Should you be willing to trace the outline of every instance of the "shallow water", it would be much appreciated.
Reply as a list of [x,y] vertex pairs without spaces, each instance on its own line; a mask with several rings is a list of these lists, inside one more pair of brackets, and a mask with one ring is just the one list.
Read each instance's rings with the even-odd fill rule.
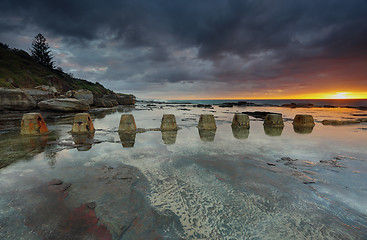
[[[351,114],[365,114],[365,111],[345,108],[326,109],[322,108],[296,109],[269,107],[244,107],[204,109],[187,106],[169,106],[158,104],[150,108],[140,104],[134,109],[123,109],[106,112],[91,112],[96,131],[90,139],[70,135],[72,117],[46,120],[51,133],[46,137],[21,137],[16,129],[0,135],[2,166],[0,170],[0,239],[72,239],[76,237],[82,239],[149,239],[153,238],[178,239],[361,239],[367,238],[367,174],[367,124],[340,126],[324,126],[319,122],[325,119],[340,119],[359,118]],[[283,113],[286,126],[282,129],[266,129],[260,120],[252,118],[249,131],[231,131],[231,121],[234,113],[244,111],[267,111]],[[121,113],[128,111],[133,114],[138,128],[158,128],[163,113],[174,113],[180,129],[177,133],[164,133],[153,131],[120,136],[117,131]],[[216,116],[217,130],[213,132],[199,132],[196,126],[200,113],[210,113]],[[317,122],[313,129],[293,129],[292,119],[297,113],[312,114]],[[94,203],[95,207],[90,208],[88,203]],[[63,180],[54,184],[53,179]]]

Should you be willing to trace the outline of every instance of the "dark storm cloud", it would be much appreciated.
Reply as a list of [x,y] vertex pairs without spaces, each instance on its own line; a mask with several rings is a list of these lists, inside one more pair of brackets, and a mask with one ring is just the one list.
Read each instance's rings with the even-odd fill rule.
[[[350,1],[340,0],[307,1],[295,0],[262,1],[246,0],[215,0],[185,1],[173,0],[65,1],[56,1],[3,0],[0,4],[0,40],[10,38],[23,31],[31,32],[32,28],[45,32],[54,39],[61,39],[60,51],[67,50],[73,52],[73,56],[67,61],[74,64],[74,68],[65,66],[81,76],[93,78],[97,72],[85,66],[104,66],[108,69],[99,72],[98,78],[131,82],[127,87],[133,89],[133,85],[144,87],[144,82],[156,82],[169,83],[209,81],[262,86],[254,81],[295,82],[302,81],[301,75],[317,74],[330,67],[327,62],[322,66],[313,66],[309,61],[344,59],[357,62],[367,58],[367,1],[361,0]],[[285,74],[288,80],[278,81]],[[289,80],[289,76],[296,76],[293,80]],[[87,71],[82,71],[84,65]]]

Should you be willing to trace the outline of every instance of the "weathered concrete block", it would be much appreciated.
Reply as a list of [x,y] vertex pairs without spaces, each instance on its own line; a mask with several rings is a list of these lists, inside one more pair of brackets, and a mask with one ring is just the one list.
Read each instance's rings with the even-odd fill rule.
[[135,132],[136,130],[136,126],[134,118],[135,117],[131,114],[122,114],[121,117],[118,131],[121,132]]
[[74,122],[72,128],[72,133],[84,133],[93,132],[95,131],[94,127],[90,114],[86,113],[78,113],[80,114],[76,114],[74,118]]
[[293,121],[293,125],[300,126],[313,126],[315,125],[314,120],[312,115],[301,114],[297,114],[299,115],[296,115]]
[[284,125],[283,119],[281,114],[267,114],[264,120],[264,125],[266,125],[276,127],[283,127]]
[[264,131],[266,135],[271,136],[281,136],[284,126],[276,126],[268,125],[264,125]]
[[164,144],[168,145],[173,144],[175,144],[177,136],[177,132],[178,132],[177,130],[173,130],[171,131],[161,131],[162,137],[162,141],[163,139]]
[[126,148],[130,148],[134,147],[136,135],[136,132],[119,132],[119,136],[123,147]]
[[204,129],[208,130],[217,129],[215,120],[214,115],[210,114],[201,114],[198,125],[199,130],[200,129]]
[[236,113],[233,118],[232,123],[232,128],[249,128],[250,126],[250,120],[248,115],[246,114],[240,114]]
[[160,126],[161,131],[167,131],[178,130],[175,117],[173,114],[164,114],[162,118],[161,124],[161,128]]
[[199,127],[198,131],[199,129],[199,135],[201,140],[205,142],[210,142],[214,141],[216,130],[217,129],[200,129]]
[[239,139],[247,139],[249,136],[249,128],[243,127],[232,127],[232,133],[234,137],[234,138]]
[[19,132],[23,135],[28,135],[43,134],[48,132],[48,129],[44,120],[41,114],[37,113],[26,113],[25,115],[24,113],[21,123],[21,132]]

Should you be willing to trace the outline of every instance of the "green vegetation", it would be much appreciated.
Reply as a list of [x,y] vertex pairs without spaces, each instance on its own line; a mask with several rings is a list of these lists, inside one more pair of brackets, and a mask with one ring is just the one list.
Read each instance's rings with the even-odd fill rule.
[[41,65],[34,60],[28,53],[23,50],[17,49],[11,49],[8,45],[0,43],[0,87],[7,88],[33,88],[40,85],[44,85],[55,86],[62,94],[69,90],[75,90],[86,89],[91,91],[95,96],[100,97],[105,94],[111,94],[114,92],[108,89],[107,89],[98,83],[94,83],[84,80],[75,78],[70,74],[64,73],[61,68],[55,69],[51,69]]

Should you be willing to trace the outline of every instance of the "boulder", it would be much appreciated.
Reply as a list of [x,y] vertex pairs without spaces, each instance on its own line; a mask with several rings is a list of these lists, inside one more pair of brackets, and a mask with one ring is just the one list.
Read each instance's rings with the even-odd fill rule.
[[117,101],[119,105],[135,105],[136,101],[136,99],[134,95],[128,94],[124,94],[126,95],[116,95],[115,98]]
[[94,101],[93,105],[96,107],[102,107],[102,108],[106,107],[105,100],[102,98],[98,98],[94,99]]
[[56,88],[52,86],[45,85],[41,85],[34,88],[37,90],[45,91],[50,92],[51,92],[55,94],[59,93],[58,92]]
[[114,106],[118,106],[119,104],[117,100],[116,99],[112,99],[110,100],[113,105]]
[[4,89],[0,88],[0,110],[29,110],[35,108],[37,105],[36,101],[27,93],[24,91],[20,89]]
[[84,102],[76,99],[70,98],[65,98],[61,99],[52,99],[39,102],[38,105],[41,110],[47,110],[65,112],[72,112],[85,111],[89,110],[90,106]]
[[83,90],[70,90],[66,92],[65,96],[68,98],[75,98],[79,100],[83,101],[89,105],[92,105],[94,103],[93,94],[91,91],[82,89]]
[[110,99],[104,99],[105,107],[112,108],[110,107],[114,107],[114,105]]
[[55,93],[50,91],[48,91],[37,89],[24,89],[24,91],[30,95],[36,102],[37,103],[41,102],[42,101],[50,99],[55,98]]
[[88,90],[79,90],[75,92],[74,97],[79,100],[84,101],[88,104],[91,105],[93,104],[94,100],[92,92]]

